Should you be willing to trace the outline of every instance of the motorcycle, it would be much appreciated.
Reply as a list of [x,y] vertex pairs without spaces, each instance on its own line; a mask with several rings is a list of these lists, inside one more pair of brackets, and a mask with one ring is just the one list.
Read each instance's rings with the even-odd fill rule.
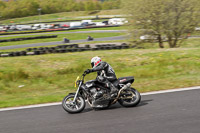
[[89,37],[88,36],[87,41],[91,41],[95,39],[91,37]]
[[69,43],[70,41],[70,40],[65,38],[63,42],[64,43]]
[[80,79],[79,76],[78,76],[75,82],[75,87],[78,86],[76,93],[70,93],[65,97],[64,98],[62,102],[62,106],[65,111],[69,113],[79,113],[84,110],[87,101],[90,106],[94,109],[104,109],[109,108],[113,103],[114,105],[117,101],[121,105],[125,107],[132,107],[136,106],[140,103],[141,99],[141,96],[139,92],[135,89],[131,87],[131,85],[134,81],[134,77],[122,77],[117,80],[113,82],[113,84],[118,90],[118,91],[117,95],[111,97],[110,93],[110,89],[109,89],[105,87],[95,80],[91,80],[84,83],[84,79],[87,74],[83,73]]

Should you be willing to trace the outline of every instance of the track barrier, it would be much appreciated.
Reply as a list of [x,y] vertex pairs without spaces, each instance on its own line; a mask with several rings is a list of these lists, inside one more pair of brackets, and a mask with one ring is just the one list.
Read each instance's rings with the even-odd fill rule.
[[60,45],[53,47],[47,47],[31,48],[27,48],[27,49],[22,51],[6,52],[2,52],[0,53],[0,57],[13,57],[20,56],[37,55],[45,54],[56,53],[65,53],[74,52],[91,51],[104,50],[121,49],[125,49],[132,48],[132,47],[125,43],[120,44],[122,45],[110,44],[99,44],[92,47],[89,45],[85,45],[85,47],[79,47],[79,45],[78,44]]

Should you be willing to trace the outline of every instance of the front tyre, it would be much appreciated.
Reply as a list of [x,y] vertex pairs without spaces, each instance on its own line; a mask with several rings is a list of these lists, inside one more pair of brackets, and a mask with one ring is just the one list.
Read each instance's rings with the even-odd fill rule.
[[121,97],[118,101],[122,106],[127,107],[132,107],[136,106],[140,103],[141,99],[141,95],[140,94],[136,89],[132,88],[129,89],[124,92],[121,93],[124,93],[129,96]]
[[84,110],[85,106],[85,101],[83,97],[79,95],[77,97],[75,103],[73,103],[73,100],[75,96],[74,94],[69,94],[71,95],[68,95],[63,99],[62,104],[63,109],[69,113],[78,113]]

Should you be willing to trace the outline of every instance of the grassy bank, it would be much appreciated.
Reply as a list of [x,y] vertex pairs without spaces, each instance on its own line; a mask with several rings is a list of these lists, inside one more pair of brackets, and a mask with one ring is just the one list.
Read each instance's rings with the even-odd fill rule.
[[[115,70],[118,77],[129,76],[135,76],[135,83],[132,85],[141,92],[160,90],[200,85],[200,53],[199,55],[200,48],[175,48],[173,49],[142,49],[144,50],[136,49],[119,50],[99,51],[92,52],[92,51],[76,53],[53,54],[36,56],[5,58],[0,58],[1,65],[0,66],[0,108],[5,107],[25,105],[41,103],[60,101],[67,93],[76,91],[74,87],[73,87],[76,76],[80,75],[84,70],[90,67],[90,61],[91,57],[98,55],[105,61],[112,65]],[[86,80],[95,78],[96,74],[91,74],[86,77]]]

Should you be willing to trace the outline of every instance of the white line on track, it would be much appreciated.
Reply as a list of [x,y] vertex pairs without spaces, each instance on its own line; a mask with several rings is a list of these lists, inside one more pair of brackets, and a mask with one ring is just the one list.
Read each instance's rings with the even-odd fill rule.
[[[0,112],[3,111],[15,110],[24,109],[34,108],[41,107],[52,106],[57,105],[61,105],[61,102],[58,102],[54,103],[50,103],[42,104],[32,105],[26,106],[16,107],[4,108],[0,109]],[[200,89],[200,86],[197,86],[193,87],[184,88],[174,89],[168,90],[156,91],[144,93],[142,93],[140,94],[144,96],[145,95],[163,94],[164,93],[178,92],[182,91],[195,90]]]

